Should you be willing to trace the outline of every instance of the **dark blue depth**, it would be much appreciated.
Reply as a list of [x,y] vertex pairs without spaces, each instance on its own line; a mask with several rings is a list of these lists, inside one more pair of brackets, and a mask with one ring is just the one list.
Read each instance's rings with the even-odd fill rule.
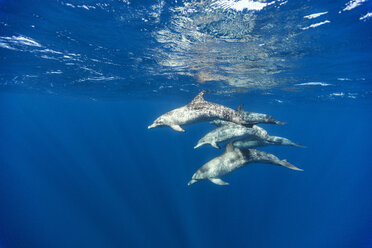
[[[372,185],[370,178],[372,171],[369,153],[372,144],[369,129],[371,121],[370,104],[362,103],[358,107],[338,104],[268,104],[259,99],[236,99],[247,104],[247,109],[269,113],[281,120],[289,122],[285,127],[265,125],[271,134],[284,136],[307,145],[306,149],[291,147],[269,147],[263,148],[303,169],[302,173],[275,166],[255,164],[239,170],[224,178],[232,184],[224,188],[205,181],[188,187],[187,182],[201,165],[223,152],[210,147],[193,148],[199,138],[213,126],[202,124],[187,127],[187,133],[177,133],[169,128],[148,130],[147,126],[156,117],[169,109],[182,105],[190,99],[173,102],[153,100],[93,101],[85,99],[39,95],[1,93],[0,162],[0,241],[3,247],[367,247],[371,246],[371,214],[372,200],[370,196]],[[238,106],[238,102],[221,101],[222,104]]]

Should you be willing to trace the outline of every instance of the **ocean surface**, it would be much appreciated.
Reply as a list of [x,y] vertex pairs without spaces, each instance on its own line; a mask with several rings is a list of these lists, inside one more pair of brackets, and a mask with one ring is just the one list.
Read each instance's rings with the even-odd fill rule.
[[[0,0],[0,248],[131,247],[168,247],[337,248],[372,248],[372,240],[372,0],[309,1],[281,0],[172,0],[137,1],[127,0],[16,0]],[[214,127],[206,122],[183,127],[186,133],[177,132],[168,127],[148,130],[148,126],[160,115],[187,104],[202,90],[206,90],[205,99],[235,109],[242,103],[246,111],[268,114],[287,124],[283,126],[265,124],[259,125],[271,135],[286,137],[307,147],[269,146],[258,148],[290,162],[305,171],[295,171],[282,167],[265,164],[251,164],[223,177],[231,185],[221,186],[205,181],[188,186],[188,181],[201,166],[224,152],[224,147],[217,149],[207,145],[194,150],[197,141]]]

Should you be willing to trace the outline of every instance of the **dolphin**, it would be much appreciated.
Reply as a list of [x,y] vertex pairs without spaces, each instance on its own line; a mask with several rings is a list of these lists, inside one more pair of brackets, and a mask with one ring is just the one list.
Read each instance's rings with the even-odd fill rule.
[[242,104],[238,107],[237,111],[242,117],[244,120],[250,124],[254,125],[257,124],[276,124],[282,126],[286,124],[277,120],[271,116],[270,116],[266,114],[259,113],[247,112],[243,110],[243,104]]
[[281,160],[272,154],[257,150],[253,149],[241,149],[233,147],[232,143],[229,143],[226,148],[225,152],[220,156],[213,159],[204,165],[196,171],[192,178],[187,184],[190,185],[199,181],[205,180],[209,180],[213,183],[219,185],[226,185],[230,184],[220,178],[242,167],[252,163],[266,163],[286,167],[293,170],[302,171],[302,169],[296,167],[285,160]]
[[265,140],[254,140],[249,137],[248,138],[244,138],[240,140],[233,141],[232,143],[235,148],[246,149],[251,148],[255,148],[270,145],[278,145],[293,146],[305,148],[306,147],[298,143],[293,142],[290,140],[282,137],[274,136],[270,136]]
[[[255,125],[250,126],[259,130],[262,135],[263,139],[252,136],[244,137],[240,139],[233,142],[234,147],[244,149],[260,147],[270,145],[280,145],[293,146],[305,148],[306,147],[298,143],[293,142],[290,140],[282,137],[276,136],[269,136],[265,130]],[[214,143],[215,137],[207,134],[206,136],[211,136],[206,139],[202,138],[198,143],[198,144],[195,148],[199,147],[205,143],[210,143],[206,141],[211,141],[210,144],[214,147],[219,148]],[[219,120],[215,120],[210,122],[212,124],[218,127],[222,127],[228,125],[233,125],[235,124],[227,121]],[[219,139],[223,139],[224,135],[216,135]],[[245,127],[249,127],[249,125],[245,125]],[[237,136],[232,138],[239,138]]]
[[233,123],[225,122],[229,124],[218,127],[212,131],[208,133],[198,141],[197,145],[193,148],[195,149],[203,145],[208,144],[216,148],[220,148],[218,144],[219,143],[230,140],[245,137],[246,139],[264,141],[270,138],[270,137],[264,129],[257,126],[247,127]]
[[205,91],[201,91],[192,101],[192,102],[182,107],[173,110],[162,115],[155,120],[152,125],[148,126],[148,130],[149,129],[157,127],[168,126],[177,131],[182,132],[186,131],[180,126],[184,125],[188,125],[200,122],[213,120],[220,119],[244,125],[248,124],[236,111],[230,108],[217,104],[205,101],[204,98]]

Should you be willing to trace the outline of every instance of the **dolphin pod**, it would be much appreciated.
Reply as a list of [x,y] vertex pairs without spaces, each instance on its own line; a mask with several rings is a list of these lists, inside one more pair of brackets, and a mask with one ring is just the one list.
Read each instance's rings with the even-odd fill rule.
[[230,184],[220,178],[240,168],[252,163],[263,163],[286,167],[293,170],[303,171],[285,160],[281,160],[272,154],[258,150],[252,149],[269,145],[277,145],[305,147],[286,138],[275,136],[271,136],[262,128],[256,124],[269,124],[284,125],[285,123],[277,120],[273,117],[266,114],[247,112],[243,110],[243,105],[240,105],[236,111],[225,106],[210,102],[204,100],[205,91],[201,91],[188,105],[175,109],[160,116],[147,129],[169,126],[175,131],[186,132],[181,126],[194,124],[200,122],[211,121],[217,128],[208,133],[199,140],[195,148],[208,144],[218,149],[222,143],[232,141],[226,145],[224,153],[208,162],[196,171],[189,182],[188,185],[204,180],[208,180],[217,185],[226,185]]

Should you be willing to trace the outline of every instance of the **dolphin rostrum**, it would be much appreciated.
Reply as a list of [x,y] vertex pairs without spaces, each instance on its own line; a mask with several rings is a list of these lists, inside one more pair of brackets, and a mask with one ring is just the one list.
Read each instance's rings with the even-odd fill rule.
[[213,159],[198,169],[196,173],[192,177],[188,184],[190,185],[199,181],[205,180],[209,180],[214,183],[218,185],[228,185],[229,183],[225,182],[220,178],[242,167],[252,163],[266,163],[275,165],[282,166],[295,170],[301,171],[303,170],[296,167],[285,160],[281,160],[272,154],[257,150],[253,149],[241,149],[233,147],[232,143],[229,143],[224,153],[220,156]]
[[208,133],[198,141],[197,145],[193,148],[195,149],[203,145],[208,144],[216,148],[220,148],[218,144],[219,143],[230,140],[245,137],[246,139],[264,141],[269,139],[270,137],[264,129],[254,125],[251,127],[247,127],[229,122],[219,122],[222,123],[228,123],[228,124],[220,126]]
[[220,119],[244,125],[248,124],[238,113],[238,112],[230,108],[217,104],[205,101],[203,97],[206,91],[201,91],[192,101],[192,102],[182,107],[173,110],[169,112],[164,114],[156,119],[152,125],[148,126],[149,129],[157,127],[168,126],[176,131],[185,132],[185,130],[180,126],[184,125],[188,125],[200,122],[213,120]]

